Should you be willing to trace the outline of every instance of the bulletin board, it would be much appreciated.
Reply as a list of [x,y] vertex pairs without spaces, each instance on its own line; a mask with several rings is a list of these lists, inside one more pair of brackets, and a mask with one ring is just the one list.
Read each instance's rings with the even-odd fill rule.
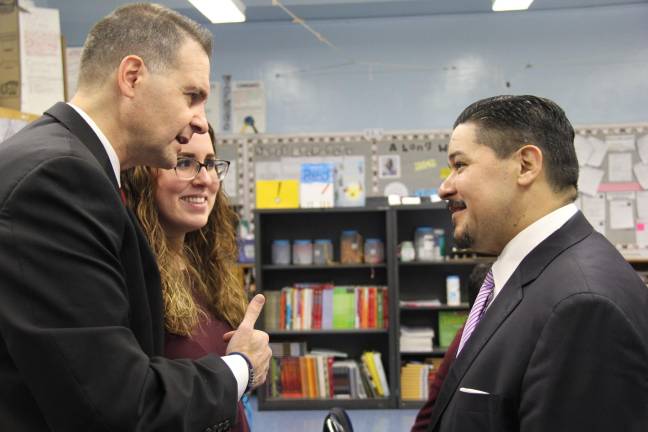
[[[249,221],[253,220],[252,213],[255,206],[255,182],[260,179],[299,178],[299,163],[318,163],[345,158],[363,158],[365,166],[365,185],[367,198],[397,194],[404,196],[429,196],[435,194],[448,172],[447,157],[450,130],[406,131],[385,132],[373,130],[355,133],[276,135],[263,134],[222,136],[217,139],[220,157],[236,161],[236,195],[233,200],[241,206],[241,217]],[[576,127],[575,144],[580,167],[578,205],[594,227],[620,248],[644,249],[648,259],[648,123],[622,125],[593,125]]]
[[429,196],[437,193],[437,189],[448,173],[447,162],[447,150],[450,136],[449,131],[441,132],[388,134],[381,137],[376,141],[376,188],[373,193],[377,196],[386,196],[392,194],[397,194],[403,196]]
[[575,145],[579,162],[579,197],[576,203],[593,226],[627,255],[632,256],[648,257],[648,124],[635,125],[576,127]]

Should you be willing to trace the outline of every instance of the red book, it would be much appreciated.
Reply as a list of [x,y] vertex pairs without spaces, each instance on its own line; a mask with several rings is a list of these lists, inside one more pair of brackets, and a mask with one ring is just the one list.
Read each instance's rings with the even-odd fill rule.
[[323,285],[318,285],[314,288],[313,297],[313,312],[312,329],[322,329],[322,295]]
[[387,306],[389,305],[388,300],[388,292],[386,287],[381,287],[383,298],[383,322],[384,328],[388,328],[388,320],[389,316],[388,311],[389,307]]
[[334,386],[333,373],[332,368],[334,360],[334,357],[330,356],[332,357],[327,357],[327,370],[329,387],[328,392],[329,392],[327,397],[332,398],[334,393]]
[[299,398],[303,397],[301,390],[299,364],[299,357],[284,357],[281,361],[281,375],[282,391],[281,396],[285,398]]
[[369,287],[368,292],[369,290],[368,299],[368,328],[377,328],[377,295],[376,297],[377,287]]

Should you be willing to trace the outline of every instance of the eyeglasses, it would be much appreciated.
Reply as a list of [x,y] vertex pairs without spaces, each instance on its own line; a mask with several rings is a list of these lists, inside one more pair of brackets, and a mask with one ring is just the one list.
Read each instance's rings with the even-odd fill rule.
[[174,169],[178,178],[185,180],[193,180],[198,174],[203,166],[208,174],[215,175],[220,180],[224,179],[228,171],[230,165],[230,161],[217,159],[207,159],[202,163],[192,158],[183,157],[177,159],[177,164]]

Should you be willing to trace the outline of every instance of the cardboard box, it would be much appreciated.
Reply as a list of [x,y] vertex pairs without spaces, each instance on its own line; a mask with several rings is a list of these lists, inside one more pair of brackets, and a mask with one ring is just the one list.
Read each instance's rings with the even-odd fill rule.
[[23,4],[15,0],[0,0],[0,106],[24,112],[39,114],[55,103],[64,99],[63,66],[60,32],[60,26],[58,9],[38,8],[27,2]]

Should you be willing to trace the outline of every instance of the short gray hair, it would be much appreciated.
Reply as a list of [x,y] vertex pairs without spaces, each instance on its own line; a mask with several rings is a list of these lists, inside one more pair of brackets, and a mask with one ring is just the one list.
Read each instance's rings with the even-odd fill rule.
[[120,7],[96,23],[89,33],[82,52],[78,87],[92,87],[100,84],[116,69],[123,58],[129,55],[136,55],[142,58],[149,69],[158,72],[175,65],[178,51],[187,39],[191,39],[198,43],[210,58],[212,49],[212,34],[204,27],[192,20],[164,6],[148,3],[136,3]]

